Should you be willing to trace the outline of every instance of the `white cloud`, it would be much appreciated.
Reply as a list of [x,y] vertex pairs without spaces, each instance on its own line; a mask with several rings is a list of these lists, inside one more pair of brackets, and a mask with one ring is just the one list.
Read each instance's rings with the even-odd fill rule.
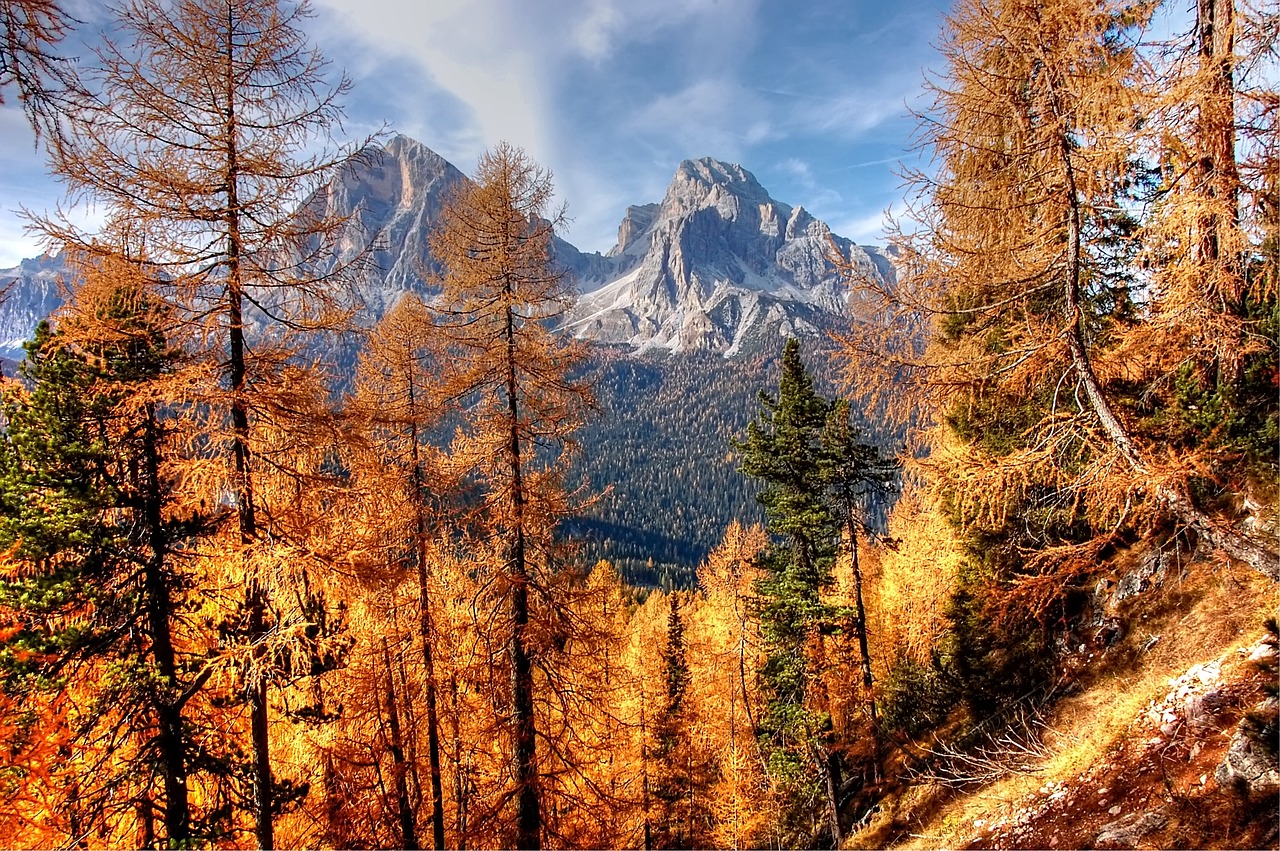
[[814,179],[811,167],[807,162],[797,158],[787,158],[777,164],[778,169],[789,174],[803,187],[811,189],[814,185]]
[[657,96],[633,115],[627,123],[627,130],[639,136],[661,140],[671,150],[682,150],[681,158],[708,155],[724,159],[739,159],[748,146],[761,143],[775,137],[776,132],[768,116],[767,105],[753,92],[734,80],[723,78],[705,78],[697,81],[677,91]]
[[[535,159],[547,159],[550,75],[548,44],[555,43],[522,26],[519,13],[510,0],[437,0],[409,4],[399,0],[320,0],[320,4],[339,16],[338,25],[349,39],[355,35],[361,49],[411,60],[422,72],[415,81],[406,74],[397,94],[402,100],[438,98],[442,89],[470,108],[471,137],[484,143],[465,158],[472,163],[483,149],[505,139],[526,148]],[[366,85],[379,85],[375,78]],[[353,51],[350,43],[342,50]]]
[[610,57],[623,45],[653,41],[661,36],[675,34],[699,44],[704,49],[681,58],[704,68],[721,61],[725,55],[715,48],[720,46],[734,50],[751,37],[758,0],[737,0],[729,10],[720,0],[647,0],[641,3],[630,0],[586,0],[585,4],[566,2],[557,4],[557,12],[565,13],[573,35],[573,43],[582,57],[598,61]]
[[847,219],[828,222],[833,231],[860,244],[883,245],[886,241],[886,229],[890,216],[894,214],[896,205],[890,205],[887,209],[874,213],[854,216]]

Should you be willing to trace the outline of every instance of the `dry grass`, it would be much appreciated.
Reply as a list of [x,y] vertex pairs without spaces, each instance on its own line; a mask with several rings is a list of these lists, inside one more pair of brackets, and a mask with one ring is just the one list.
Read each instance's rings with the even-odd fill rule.
[[1276,587],[1248,571],[1200,562],[1191,565],[1186,580],[1169,579],[1162,587],[1135,599],[1128,614],[1129,630],[1124,640],[1087,664],[1078,683],[1083,690],[1058,702],[1053,711],[1044,743],[1050,752],[1034,775],[1012,775],[971,792],[955,795],[942,788],[911,788],[849,844],[857,848],[885,840],[888,820],[915,822],[898,848],[956,848],[974,841],[976,826],[1011,817],[1051,783],[1066,783],[1084,774],[1125,739],[1129,729],[1147,706],[1169,693],[1169,681],[1194,665],[1225,657],[1223,673],[1229,675],[1240,656],[1232,652],[1257,642],[1263,618],[1276,612]]

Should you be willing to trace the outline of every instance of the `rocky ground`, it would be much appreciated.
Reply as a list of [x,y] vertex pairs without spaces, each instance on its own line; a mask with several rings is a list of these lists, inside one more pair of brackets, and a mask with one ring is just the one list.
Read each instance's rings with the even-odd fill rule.
[[[1234,735],[1241,716],[1261,700],[1261,674],[1246,673],[1245,654],[1237,651],[1230,657],[1195,666],[1171,682],[1167,696],[1148,705],[1115,745],[1086,770],[1069,779],[1049,781],[1006,813],[992,819],[975,819],[968,848],[1254,848],[1277,846],[1276,794],[1280,791],[1280,774],[1262,753],[1255,754],[1247,739]],[[1257,657],[1271,651],[1261,644],[1246,655]]]
[[846,842],[846,848],[1280,848],[1280,777],[1275,749],[1241,733],[1241,720],[1251,713],[1275,716],[1276,642],[1262,627],[1277,611],[1276,589],[1268,581],[1208,560],[1196,560],[1167,571],[1147,555],[1112,579],[1099,583],[1097,614],[1065,640],[1061,671],[1066,694],[1038,722],[1041,732],[1023,747],[1011,739],[1012,752],[994,755],[991,765],[968,765],[976,781],[938,775],[915,777],[882,800]]

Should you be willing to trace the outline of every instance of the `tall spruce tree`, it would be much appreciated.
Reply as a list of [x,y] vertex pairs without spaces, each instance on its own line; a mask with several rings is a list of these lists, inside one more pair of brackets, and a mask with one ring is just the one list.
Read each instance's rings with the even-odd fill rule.
[[812,836],[816,825],[806,819],[822,809],[816,804],[824,794],[825,757],[818,757],[830,729],[830,718],[812,707],[811,683],[815,674],[811,641],[830,613],[820,593],[830,583],[840,525],[826,497],[826,473],[822,436],[833,405],[816,392],[795,339],[789,339],[783,348],[777,397],[760,392],[761,413],[749,425],[746,440],[741,443],[743,473],[761,480],[764,486],[758,497],[766,512],[768,529],[775,537],[760,561],[765,573],[757,584],[759,620],[768,655],[760,672],[766,703],[758,724],[771,775],[788,803],[790,827]]
[[680,612],[682,593],[673,591],[669,596],[666,646],[663,653],[665,689],[665,701],[654,725],[654,773],[651,790],[657,804],[657,818],[651,838],[652,847],[666,849],[699,848],[705,844],[710,821],[697,804],[698,795],[706,792],[713,775],[711,763],[695,744],[691,727],[693,712],[690,703],[691,672],[687,656],[684,618]]
[[[863,440],[852,419],[850,404],[845,400],[835,400],[823,429],[822,446],[825,481],[831,506],[841,527],[842,555],[848,560],[853,579],[852,628],[857,637],[864,699],[870,720],[876,755],[875,771],[879,771],[880,732],[877,707],[873,692],[873,678],[864,594],[864,578],[860,557],[860,540],[873,532],[867,517],[868,507],[875,499],[883,499],[888,493],[897,471],[897,461],[886,456],[880,447]],[[834,773],[834,765],[827,770]]]

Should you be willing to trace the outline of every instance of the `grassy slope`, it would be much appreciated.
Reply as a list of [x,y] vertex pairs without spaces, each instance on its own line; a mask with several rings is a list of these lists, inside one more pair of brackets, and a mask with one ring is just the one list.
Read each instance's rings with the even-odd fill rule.
[[[1276,611],[1276,587],[1247,571],[1197,561],[1182,580],[1171,579],[1131,602],[1126,638],[1102,653],[1085,651],[1075,662],[1079,669],[1078,692],[1056,704],[1036,754],[999,780],[959,789],[923,781],[890,798],[846,847],[954,848],[1079,848],[1108,846],[1097,841],[1107,825],[1132,823],[1149,813],[1139,847],[1258,847],[1276,845],[1276,809],[1273,802],[1250,806],[1231,790],[1220,789],[1212,777],[1242,713],[1261,698],[1261,680],[1245,658],[1262,637],[1262,619]],[[1204,728],[1185,723],[1179,712],[1187,696],[1211,693],[1219,704]],[[1204,666],[1217,661],[1218,676]]]

